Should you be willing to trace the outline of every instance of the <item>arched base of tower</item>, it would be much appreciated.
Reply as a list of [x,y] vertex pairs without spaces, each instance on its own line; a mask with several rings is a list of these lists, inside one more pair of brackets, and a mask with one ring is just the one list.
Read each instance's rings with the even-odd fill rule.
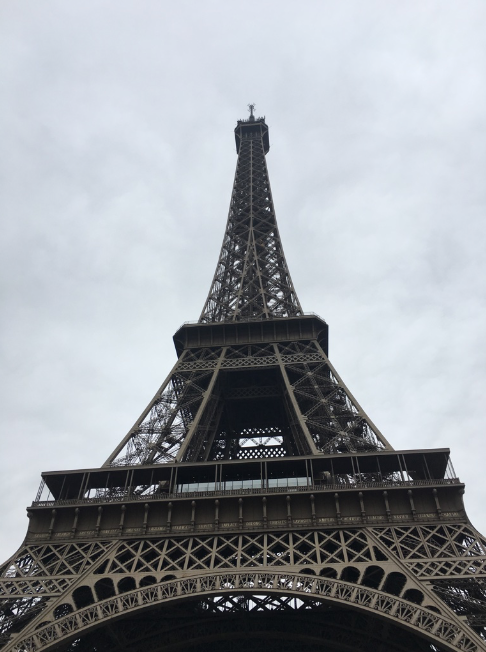
[[[137,589],[132,577],[119,584],[126,592],[93,602],[93,593],[87,584],[73,591],[74,603],[66,602],[42,613],[26,637],[13,637],[5,652],[35,652],[59,650],[66,652],[114,652],[125,650],[132,652],[175,652],[179,650],[198,652],[238,652],[251,646],[253,652],[280,650],[321,650],[327,652],[447,652],[476,652],[483,647],[481,641],[456,620],[432,605],[423,606],[398,596],[370,587],[347,581],[294,573],[246,571],[238,570],[232,573],[214,573],[183,578],[169,578],[159,583],[152,581]],[[97,591],[113,585],[101,579],[97,584]]]
[[327,652],[440,652],[445,649],[412,632],[378,617],[352,609],[341,608],[310,599],[270,595],[246,595],[213,596],[197,600],[184,600],[135,614],[94,630],[69,644],[55,648],[67,652],[117,652],[121,651],[142,652],[253,652]]

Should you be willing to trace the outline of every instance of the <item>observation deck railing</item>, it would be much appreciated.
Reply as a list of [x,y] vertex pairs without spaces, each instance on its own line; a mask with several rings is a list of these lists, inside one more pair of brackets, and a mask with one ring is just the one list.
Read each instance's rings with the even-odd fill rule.
[[284,317],[272,315],[271,316],[249,317],[245,317],[237,320],[231,319],[223,320],[215,322],[202,322],[198,320],[191,320],[183,322],[180,328],[191,325],[205,325],[214,323],[215,324],[227,324],[229,325],[238,323],[255,322],[280,321],[284,319],[290,319],[304,316],[307,317],[313,317],[317,318],[326,324],[325,319],[315,312],[301,311],[298,315],[293,315],[290,317]]
[[315,492],[330,491],[337,492],[367,489],[376,489],[403,488],[452,485],[462,484],[459,478],[394,481],[382,481],[347,483],[323,483],[298,486],[274,487],[268,487],[190,491],[164,492],[150,487],[151,493],[137,493],[137,488],[110,494],[110,490],[103,490],[107,492],[97,496],[80,498],[53,500],[36,500],[32,501],[32,507],[46,507],[65,506],[81,504],[88,504],[130,502],[163,500],[175,500],[193,498],[202,498],[267,494],[286,494],[300,492]]

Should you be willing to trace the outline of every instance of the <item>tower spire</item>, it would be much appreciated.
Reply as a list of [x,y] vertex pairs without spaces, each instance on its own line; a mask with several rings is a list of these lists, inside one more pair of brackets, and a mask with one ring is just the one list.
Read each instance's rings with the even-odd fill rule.
[[249,104],[250,116],[248,120],[239,120],[235,129],[236,146],[238,158],[226,229],[218,262],[210,290],[199,320],[203,323],[235,321],[249,319],[269,319],[302,315],[302,309],[293,285],[284,254],[276,219],[265,156],[269,149],[269,132],[264,118],[254,116],[255,104]]

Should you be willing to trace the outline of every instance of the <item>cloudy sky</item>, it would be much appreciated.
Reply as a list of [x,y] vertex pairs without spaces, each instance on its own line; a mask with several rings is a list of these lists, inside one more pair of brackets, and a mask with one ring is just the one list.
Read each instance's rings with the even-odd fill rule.
[[270,126],[271,151],[267,157],[278,220],[289,265],[304,310],[317,312],[330,323],[331,360],[366,411],[396,448],[451,447],[457,473],[466,484],[466,505],[472,522],[486,534],[485,432],[486,344],[486,191],[486,5],[483,0],[283,0],[277,1],[165,0],[5,0],[0,4],[1,158],[1,450],[0,496],[2,519],[0,557],[8,558],[22,541],[27,523],[24,510],[36,493],[41,471],[100,466],[139,415],[176,360],[171,337],[182,321],[197,319],[210,285],[224,229],[236,159],[233,134],[236,119],[247,117],[247,104],[254,101]]

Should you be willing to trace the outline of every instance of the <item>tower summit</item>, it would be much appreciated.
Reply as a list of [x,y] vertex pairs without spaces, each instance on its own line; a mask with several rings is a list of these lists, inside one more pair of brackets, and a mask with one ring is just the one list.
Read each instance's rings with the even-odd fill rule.
[[209,293],[199,320],[205,323],[246,319],[267,319],[302,315],[302,310],[291,280],[278,230],[265,157],[269,150],[269,132],[264,118],[257,118],[253,115],[254,105],[250,105],[251,113],[249,120],[239,120],[235,129],[236,147],[238,158],[227,224],[220,255]]
[[0,568],[0,646],[3,652],[61,651],[66,652],[210,652],[291,652],[304,649],[308,652],[408,652],[486,652],[486,542],[468,521],[462,498],[464,487],[454,472],[448,449],[395,451],[358,404],[328,359],[328,326],[320,317],[302,312],[284,256],[277,225],[265,157],[269,150],[268,126],[250,104],[250,118],[238,121],[235,132],[238,159],[227,224],[214,278],[198,323],[184,324],[174,335],[177,361],[153,399],[101,468],[44,472],[39,492],[28,509],[29,527],[20,550]]

